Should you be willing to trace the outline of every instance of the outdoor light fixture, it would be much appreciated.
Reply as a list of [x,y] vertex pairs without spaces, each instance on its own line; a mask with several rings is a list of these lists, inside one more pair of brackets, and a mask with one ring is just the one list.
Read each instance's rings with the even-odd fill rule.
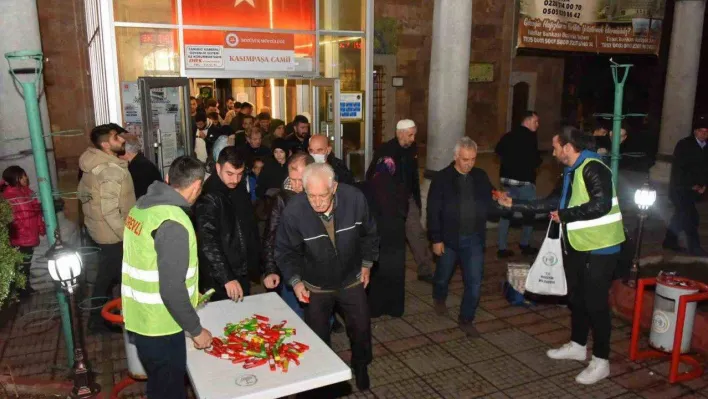
[[83,355],[83,341],[77,333],[77,328],[80,333],[80,324],[77,320],[77,312],[74,294],[78,284],[78,278],[82,271],[82,262],[80,254],[75,250],[65,245],[61,240],[58,227],[55,231],[55,242],[46,254],[49,272],[52,278],[68,293],[69,301],[74,352],[73,379],[73,387],[71,393],[71,398],[82,399],[95,397],[100,391],[100,386],[93,381],[93,373],[88,370]]
[[635,203],[640,210],[640,211],[645,213],[655,203],[656,199],[656,191],[646,182],[642,187],[636,190],[634,198]]
[[638,277],[639,261],[641,249],[642,238],[644,223],[649,214],[649,210],[655,203],[657,195],[656,191],[647,181],[640,188],[636,190],[634,197],[634,201],[639,210],[639,222],[636,235],[636,245],[628,282],[629,287],[636,287]]

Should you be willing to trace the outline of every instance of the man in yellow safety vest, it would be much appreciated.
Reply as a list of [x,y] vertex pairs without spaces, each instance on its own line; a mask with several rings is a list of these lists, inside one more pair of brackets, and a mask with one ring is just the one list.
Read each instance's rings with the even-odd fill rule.
[[625,241],[624,229],[616,192],[612,179],[612,172],[601,160],[600,156],[592,150],[594,146],[593,138],[578,129],[567,127],[553,138],[553,154],[565,167],[562,183],[550,197],[530,202],[511,200],[507,198],[499,199],[502,205],[511,206],[514,211],[536,212],[551,209],[550,218],[562,226],[564,261],[571,314],[571,341],[559,348],[548,350],[547,355],[553,359],[565,359],[585,361],[587,356],[586,346],[590,329],[593,334],[593,355],[589,365],[576,378],[576,382],[583,384],[593,384],[609,376],[610,370],[609,363],[611,319],[608,301],[610,287],[619,257],[621,243]]
[[185,331],[191,337],[196,348],[201,349],[211,346],[212,334],[201,325],[195,309],[198,299],[198,264],[196,235],[187,212],[200,194],[205,174],[203,164],[195,158],[182,156],[172,162],[166,180],[168,184],[158,181],[150,185],[146,193],[130,211],[125,223],[124,238],[124,255],[122,269],[122,304],[125,327],[137,349],[139,358],[147,373],[147,399],[177,399],[186,397],[184,378],[186,367]]

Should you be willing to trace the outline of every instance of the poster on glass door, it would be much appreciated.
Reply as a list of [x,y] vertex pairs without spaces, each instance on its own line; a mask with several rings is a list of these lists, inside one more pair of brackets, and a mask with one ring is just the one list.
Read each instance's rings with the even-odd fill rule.
[[279,72],[296,71],[296,66],[294,34],[233,31],[227,32],[185,31],[185,65],[187,69],[214,69],[244,71],[264,71]]

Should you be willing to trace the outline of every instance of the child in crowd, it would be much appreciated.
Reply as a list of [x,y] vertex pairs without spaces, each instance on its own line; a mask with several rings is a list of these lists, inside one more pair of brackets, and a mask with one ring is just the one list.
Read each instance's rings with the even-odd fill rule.
[[34,193],[29,187],[29,180],[27,174],[21,167],[14,165],[4,170],[0,184],[0,190],[3,196],[12,207],[13,215],[13,220],[10,226],[10,244],[15,247],[24,255],[23,266],[23,271],[27,278],[26,288],[20,294],[26,296],[32,292],[29,282],[30,269],[34,248],[39,245],[39,237],[46,235],[46,229],[39,201],[34,197]]

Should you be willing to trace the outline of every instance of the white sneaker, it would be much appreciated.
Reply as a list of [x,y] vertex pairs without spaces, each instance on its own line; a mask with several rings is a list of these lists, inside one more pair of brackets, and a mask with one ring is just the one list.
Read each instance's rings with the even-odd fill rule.
[[588,385],[594,384],[602,379],[607,378],[610,374],[610,367],[608,359],[603,359],[593,356],[587,368],[582,371],[576,378],[575,381],[581,384]]
[[546,352],[548,357],[552,359],[561,360],[570,360],[585,361],[587,357],[587,351],[586,346],[582,346],[575,342],[571,341],[561,347],[557,349],[550,349]]

